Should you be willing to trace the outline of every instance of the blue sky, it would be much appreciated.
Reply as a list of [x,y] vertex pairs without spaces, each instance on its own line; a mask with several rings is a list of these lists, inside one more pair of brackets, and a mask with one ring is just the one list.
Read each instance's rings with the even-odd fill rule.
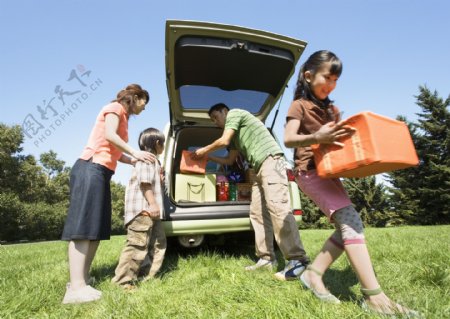
[[[192,1],[53,1],[0,0],[0,35],[1,43],[0,76],[0,95],[3,101],[1,122],[9,125],[33,122],[39,133],[25,138],[23,154],[36,155],[52,150],[70,167],[81,153],[100,108],[114,98],[116,93],[128,83],[139,83],[150,92],[151,102],[144,113],[130,120],[129,136],[131,145],[137,148],[137,136],[142,129],[152,126],[162,129],[168,120],[168,99],[165,84],[164,57],[164,29],[166,19],[197,20],[239,25],[281,34],[303,40],[308,44],[284,95],[275,131],[278,136],[282,136],[284,116],[291,101],[298,67],[315,50],[328,49],[335,52],[344,62],[344,71],[331,97],[344,112],[345,117],[367,110],[393,118],[401,114],[413,121],[420,110],[415,101],[419,85],[425,85],[446,99],[450,92],[450,42],[448,37],[450,2],[445,0],[366,0],[318,1],[288,0],[266,1],[262,0]],[[129,167],[120,163],[113,180],[126,183],[130,173]],[[42,119],[40,111],[45,110],[47,119]]]

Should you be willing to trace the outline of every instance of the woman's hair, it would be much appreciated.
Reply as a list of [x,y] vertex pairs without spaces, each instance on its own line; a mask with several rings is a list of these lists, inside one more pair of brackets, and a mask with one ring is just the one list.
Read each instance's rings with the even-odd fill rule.
[[317,105],[321,107],[327,107],[331,102],[328,97],[324,100],[318,100],[312,92],[309,84],[304,76],[305,72],[309,71],[313,76],[317,73],[324,63],[331,62],[331,66],[330,71],[332,75],[340,76],[342,72],[343,66],[341,61],[333,52],[325,50],[314,52],[301,67],[300,69],[294,94],[294,100],[298,99],[303,98],[310,100]]
[[165,141],[165,137],[163,133],[157,129],[155,128],[148,128],[146,129],[140,133],[138,141],[139,141],[139,146],[140,150],[147,151],[152,153],[156,155],[156,145],[158,140],[160,145],[163,145]]
[[135,84],[130,84],[124,89],[120,91],[117,95],[116,99],[111,102],[117,102],[127,107],[128,114],[134,114],[136,105],[135,106],[134,96],[137,95],[139,99],[145,99],[147,104],[149,100],[149,93],[140,86],[141,85]]

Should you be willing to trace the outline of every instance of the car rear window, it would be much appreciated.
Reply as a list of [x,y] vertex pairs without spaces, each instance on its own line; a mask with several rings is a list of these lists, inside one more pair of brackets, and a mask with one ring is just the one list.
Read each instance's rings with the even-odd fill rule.
[[249,41],[243,34],[241,39],[235,38],[231,39],[225,38],[198,36],[183,36],[176,41],[174,56],[175,87],[178,91],[182,108],[189,110],[207,110],[212,106],[218,103],[223,103],[232,108],[244,109],[254,114],[258,114],[270,97],[275,98],[284,87],[286,80],[290,75],[295,65],[295,58],[289,50]]
[[237,108],[244,109],[252,113],[258,113],[265,102],[269,95],[268,93],[248,90],[237,90],[229,91],[214,87],[195,85],[183,85],[179,90],[182,107],[185,109],[200,109],[209,110],[210,107],[218,103],[223,103],[232,108]]

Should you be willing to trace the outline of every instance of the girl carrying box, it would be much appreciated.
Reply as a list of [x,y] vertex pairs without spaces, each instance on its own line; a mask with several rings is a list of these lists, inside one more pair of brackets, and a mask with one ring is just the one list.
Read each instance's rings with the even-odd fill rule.
[[284,141],[286,146],[295,148],[295,162],[298,173],[296,180],[301,190],[318,205],[322,211],[335,225],[336,230],[325,243],[320,253],[301,275],[300,280],[304,287],[310,290],[323,302],[337,303],[341,302],[326,289],[322,280],[323,274],[344,251],[357,275],[361,285],[361,291],[365,299],[362,305],[364,309],[381,314],[389,315],[398,313],[413,316],[419,316],[417,312],[395,303],[384,294],[376,278],[364,237],[362,220],[354,208],[340,180],[320,178],[316,173],[313,155],[310,145],[315,144],[333,144],[343,146],[337,140],[352,134],[352,130],[345,125],[340,119],[338,109],[333,105],[328,96],[335,88],[338,79],[342,71],[342,63],[336,55],[329,51],[318,51],[311,55],[301,68],[299,74],[294,99],[287,113]]

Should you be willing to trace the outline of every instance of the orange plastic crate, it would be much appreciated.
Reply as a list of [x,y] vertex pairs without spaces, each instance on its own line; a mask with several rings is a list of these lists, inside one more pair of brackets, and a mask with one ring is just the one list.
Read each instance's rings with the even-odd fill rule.
[[206,167],[208,159],[205,155],[202,159],[192,159],[191,156],[191,152],[187,150],[182,150],[182,153],[180,165],[180,172],[183,173],[188,173],[205,174],[206,172]]
[[340,141],[345,144],[343,148],[334,145],[320,144],[312,145],[318,175],[322,177],[363,177],[405,168],[417,165],[419,161],[407,125],[403,122],[395,120],[370,112],[362,112],[351,117],[346,120],[347,124],[355,128],[356,132],[351,136]]

